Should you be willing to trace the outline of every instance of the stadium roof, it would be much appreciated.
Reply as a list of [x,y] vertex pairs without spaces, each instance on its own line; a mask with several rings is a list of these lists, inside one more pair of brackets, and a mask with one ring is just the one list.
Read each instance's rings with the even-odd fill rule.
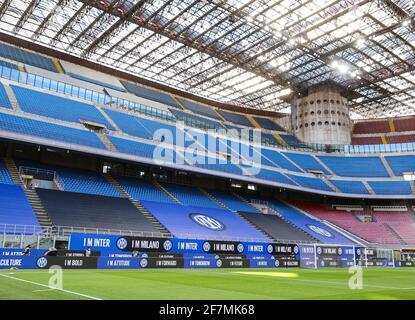
[[265,110],[289,110],[290,98],[317,84],[328,82],[338,84],[352,97],[351,111],[365,117],[395,116],[415,113],[415,5],[413,0],[140,0],[0,0],[0,30],[78,56],[123,70],[192,93],[220,101]]

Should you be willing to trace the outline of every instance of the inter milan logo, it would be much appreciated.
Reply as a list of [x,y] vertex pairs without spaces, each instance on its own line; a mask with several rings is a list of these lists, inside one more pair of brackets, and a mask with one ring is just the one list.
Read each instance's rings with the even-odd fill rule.
[[270,255],[273,251],[273,245],[269,244],[267,247],[267,251]]
[[205,252],[209,252],[211,248],[211,246],[209,242],[204,242],[203,245],[203,249]]
[[214,231],[221,231],[225,230],[225,225],[216,219],[207,215],[199,214],[190,214],[190,218],[196,223],[199,225]]
[[293,248],[294,254],[298,254],[299,251],[299,247],[298,246],[294,246],[294,250]]
[[274,264],[276,268],[277,267],[278,268],[280,264],[279,260],[275,260]]
[[341,256],[343,252],[341,247],[339,247],[338,250],[338,255]]
[[322,252],[322,248],[321,247],[317,247],[317,254],[319,254],[319,256]]
[[124,238],[119,238],[116,243],[116,244],[118,248],[118,249],[123,250],[127,247],[128,243],[126,239]]
[[40,257],[37,261],[36,263],[39,268],[45,268],[47,266],[48,262],[48,260],[44,257]]
[[320,227],[313,225],[307,224],[306,226],[311,230],[316,233],[321,235],[325,237],[332,238],[334,238],[334,236],[328,231]]
[[172,247],[172,242],[170,240],[166,240],[165,242],[164,240],[163,247],[166,251],[170,251]]
[[216,265],[218,268],[222,267],[222,262],[220,259],[216,261]]
[[140,265],[142,268],[146,268],[148,265],[148,260],[146,259],[141,259],[140,261]]
[[244,251],[244,245],[241,243],[239,243],[237,247],[238,252],[241,253]]

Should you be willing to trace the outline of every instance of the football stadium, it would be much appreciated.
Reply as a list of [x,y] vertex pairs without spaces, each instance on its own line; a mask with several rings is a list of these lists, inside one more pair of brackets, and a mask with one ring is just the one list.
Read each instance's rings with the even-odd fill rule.
[[[407,0],[0,0],[0,300],[306,300],[310,299],[351,300],[414,300],[415,292],[415,2]],[[251,313],[249,306],[235,306],[226,312]],[[172,315],[181,310],[167,309],[162,312]]]

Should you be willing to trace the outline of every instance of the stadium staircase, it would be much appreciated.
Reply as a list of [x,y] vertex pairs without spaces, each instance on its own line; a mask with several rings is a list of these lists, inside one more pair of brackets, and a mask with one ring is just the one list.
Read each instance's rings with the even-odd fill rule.
[[5,162],[14,183],[21,186],[32,208],[39,223],[43,230],[50,229],[53,225],[46,210],[43,205],[35,190],[26,189],[24,185],[14,161],[8,157]]
[[[233,212],[253,228],[265,236],[270,239],[274,239],[272,236],[260,228],[255,224],[248,220],[242,215],[237,211],[233,211],[230,209],[228,207],[215,197],[200,187],[199,190],[209,198],[220,206],[225,209]],[[244,199],[235,194],[233,194],[243,201],[251,206],[253,206],[251,204]]]
[[116,131],[121,132],[122,132],[122,131],[112,119],[101,107],[97,107],[98,110],[111,125]]
[[223,203],[215,197],[203,189],[199,187],[198,189],[205,195],[210,199],[221,207],[227,210],[231,211],[233,211],[229,208]]
[[21,111],[20,107],[18,103],[15,95],[13,91],[9,85],[4,85],[4,88],[7,94],[9,100],[13,108],[13,111]]
[[158,231],[167,237],[172,237],[172,235],[170,231],[157,219],[143,206],[141,202],[132,198],[124,189],[111,175],[107,174],[106,173],[105,177],[120,194],[123,198],[127,198],[136,208],[139,212],[151,222]]
[[[287,219],[281,214],[275,210],[265,201],[261,201],[261,205],[266,205],[266,209],[264,209],[264,213],[262,211],[261,214],[271,214],[270,213],[277,216],[282,220],[294,228],[300,231],[306,235],[307,236],[311,238],[317,243],[321,242],[315,238],[310,234],[306,232],[295,224],[291,222],[291,221]],[[256,206],[255,208],[256,208],[259,210]]]
[[173,194],[172,194],[166,189],[156,180],[152,180],[152,183],[161,191],[171,199],[177,204],[183,205],[182,204]]
[[117,152],[117,150],[116,148],[107,137],[104,133],[97,133],[98,136],[101,141],[105,146],[107,149],[108,150],[113,152]]
[[232,192],[233,195],[239,199],[244,202],[248,205],[255,209],[258,213],[262,213],[259,209],[243,197],[236,193]]
[[399,235],[389,224],[385,223],[383,223],[384,226],[389,232],[391,234],[401,243],[399,244],[405,245],[407,244]]

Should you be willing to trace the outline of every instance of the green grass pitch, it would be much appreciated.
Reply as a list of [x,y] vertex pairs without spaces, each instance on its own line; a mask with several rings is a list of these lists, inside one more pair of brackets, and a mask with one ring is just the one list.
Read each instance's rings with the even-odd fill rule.
[[363,269],[363,290],[350,290],[348,285],[350,276],[347,269],[206,269],[193,269],[101,270],[63,270],[63,290],[49,289],[48,284],[50,276],[47,270],[0,270],[0,299],[146,299],[195,299],[199,300],[220,299],[362,299],[415,299],[415,269],[411,268],[373,268]]

